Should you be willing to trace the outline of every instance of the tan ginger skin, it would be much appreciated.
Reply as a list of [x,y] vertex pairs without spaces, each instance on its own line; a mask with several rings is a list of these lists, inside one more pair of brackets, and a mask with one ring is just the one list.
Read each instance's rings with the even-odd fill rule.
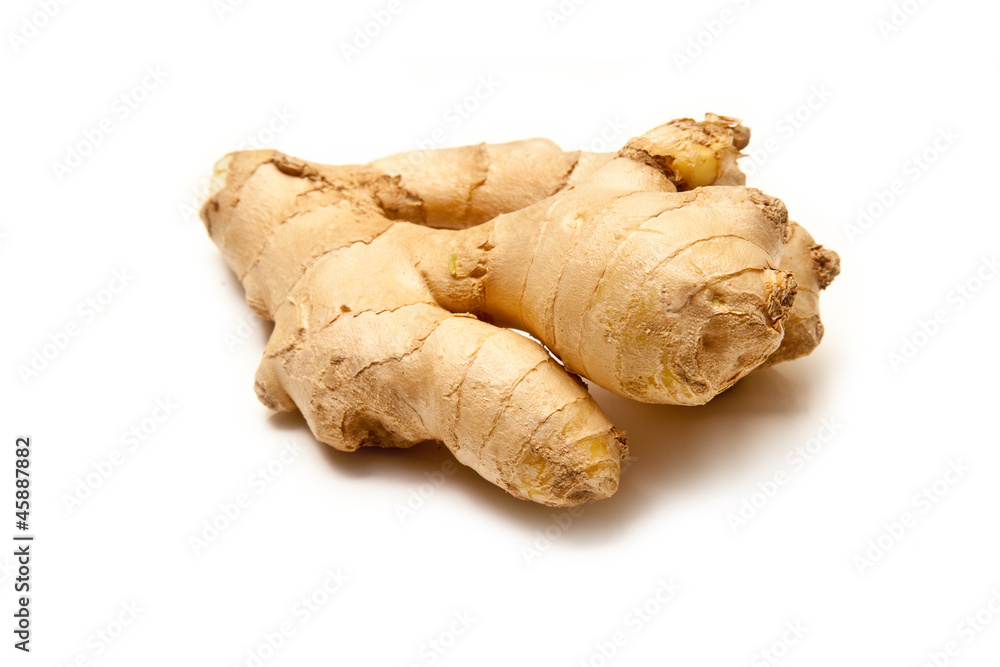
[[[840,272],[837,254],[818,246],[803,228],[788,220],[784,203],[749,187],[735,163],[750,134],[736,119],[708,114],[705,121],[676,120],[629,141],[617,155],[565,152],[543,139],[398,154],[365,165],[331,166],[308,163],[271,150],[233,152],[217,164],[213,193],[200,212],[212,238],[245,288],[248,305],[275,325],[256,377],[256,394],[272,410],[300,410],[318,439],[344,452],[364,446],[407,447],[426,441],[444,442],[458,460],[513,495],[555,507],[611,496],[617,489],[626,440],[602,412],[577,374],[615,393],[644,402],[700,406],[758,367],[808,354],[822,337],[817,294]],[[527,331],[546,347],[512,330]]]

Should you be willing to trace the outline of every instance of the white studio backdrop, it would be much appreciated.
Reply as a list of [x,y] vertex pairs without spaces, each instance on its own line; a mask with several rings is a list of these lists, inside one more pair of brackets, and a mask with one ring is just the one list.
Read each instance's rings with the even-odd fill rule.
[[[0,219],[0,274],[4,298],[2,557],[3,665],[697,665],[995,665],[1000,656],[1000,455],[996,428],[999,218],[994,210],[999,8],[984,2],[725,0],[706,4],[581,0],[482,4],[444,0],[377,0],[359,3],[198,0],[152,5],[119,1],[12,0],[3,6],[1,179],[7,211]],[[337,164],[365,162],[401,150],[545,136],[568,149],[610,150],[666,120],[710,112],[741,117],[754,133],[743,164],[750,184],[781,198],[819,242],[840,252],[844,272],[822,297],[827,338],[811,357],[755,373],[702,409],[644,405],[591,389],[611,420],[628,431],[634,460],[614,497],[570,513],[520,502],[455,464],[444,448],[338,453],[315,441],[300,416],[273,416],[254,398],[253,376],[270,327],[256,320],[196,215],[213,162],[231,149],[272,147],[308,160]],[[15,438],[31,435],[31,653],[15,650]]]

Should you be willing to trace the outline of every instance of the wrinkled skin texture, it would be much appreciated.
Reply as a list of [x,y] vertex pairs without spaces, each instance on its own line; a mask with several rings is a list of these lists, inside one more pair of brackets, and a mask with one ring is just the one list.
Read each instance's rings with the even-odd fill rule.
[[[274,410],[300,410],[318,439],[346,452],[362,446],[406,447],[425,441],[442,441],[460,461],[515,496],[556,507],[609,496],[616,490],[626,441],[588,394],[577,373],[609,390],[642,402],[702,405],[759,366],[808,354],[822,338],[817,295],[839,271],[839,260],[788,218],[783,202],[744,185],[736,161],[750,134],[734,119],[710,115],[702,123],[682,118],[631,140],[618,154],[566,153],[545,139],[401,154],[361,165],[335,167],[308,163],[271,150],[230,153],[217,167],[214,192],[201,211],[211,236],[244,286],[250,307],[276,324],[255,381],[259,399]],[[525,330],[545,346],[516,333]]]

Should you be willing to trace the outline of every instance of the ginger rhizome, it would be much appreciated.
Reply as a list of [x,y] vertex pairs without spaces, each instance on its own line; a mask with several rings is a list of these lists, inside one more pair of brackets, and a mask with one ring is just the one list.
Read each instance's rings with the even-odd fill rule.
[[[406,447],[427,441],[442,441],[461,462],[517,497],[555,506],[573,505],[615,493],[626,446],[624,435],[611,424],[578,376],[636,401],[701,405],[758,367],[808,354],[822,338],[817,295],[839,272],[839,259],[788,218],[783,202],[747,186],[736,163],[750,133],[734,119],[709,114],[704,121],[676,120],[631,140],[615,155],[565,151],[542,139],[397,154],[365,165],[331,166],[310,163],[270,150],[233,152],[217,164],[213,193],[200,212],[212,238],[243,285],[250,308],[275,324],[254,384],[260,400],[273,410],[300,410],[318,439],[346,452],[363,446]],[[513,330],[529,332],[541,345]]]

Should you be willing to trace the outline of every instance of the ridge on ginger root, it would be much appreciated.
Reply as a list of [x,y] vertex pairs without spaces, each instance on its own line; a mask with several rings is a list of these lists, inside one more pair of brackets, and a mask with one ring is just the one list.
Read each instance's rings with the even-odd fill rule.
[[[301,410],[316,438],[344,452],[364,446],[407,447],[426,441],[443,441],[459,461],[517,497],[553,506],[569,506],[614,494],[627,442],[591,397],[578,374],[615,393],[643,402],[694,405],[705,403],[756,368],[808,354],[822,338],[817,296],[839,272],[839,259],[789,218],[783,202],[747,186],[736,162],[750,135],[736,119],[709,114],[704,121],[675,120],[629,141],[618,154],[567,153],[545,139],[398,154],[365,165],[329,166],[306,162],[272,150],[231,152],[217,164],[213,193],[200,211],[211,237],[243,284],[250,308],[275,324],[254,384],[260,400],[272,410]],[[512,330],[526,330],[546,347]]]

